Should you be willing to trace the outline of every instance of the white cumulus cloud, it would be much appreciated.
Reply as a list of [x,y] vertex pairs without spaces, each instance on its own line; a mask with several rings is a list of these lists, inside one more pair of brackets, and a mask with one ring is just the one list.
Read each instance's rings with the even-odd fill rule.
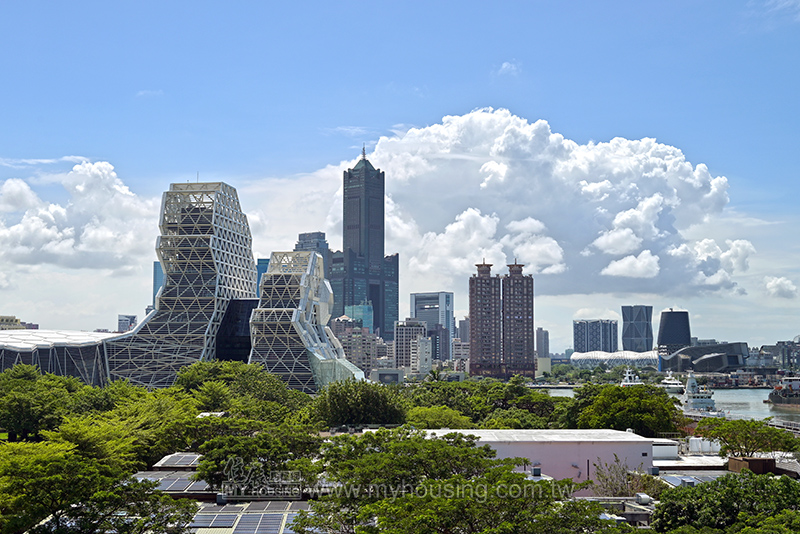
[[796,285],[792,281],[785,277],[778,277],[766,276],[763,281],[766,292],[769,296],[779,298],[792,299],[798,297],[798,290]]
[[616,255],[627,254],[636,250],[641,246],[643,239],[637,236],[631,228],[617,228],[613,230],[603,232],[592,244],[602,252]]
[[529,217],[520,221],[512,221],[505,227],[512,233],[505,235],[499,242],[509,249],[516,260],[526,264],[530,274],[554,274],[563,272],[566,268],[563,262],[563,250],[556,240],[544,234],[547,228],[541,221]]
[[[456,291],[458,301],[464,304],[468,277],[475,272],[474,264],[484,260],[495,265],[494,272],[501,274],[515,258],[526,266],[523,272],[535,274],[537,296],[610,294],[619,295],[661,294],[673,298],[712,292],[737,292],[756,250],[750,241],[729,232],[724,241],[697,234],[697,229],[720,218],[729,201],[727,178],[715,175],[702,163],[688,161],[680,149],[649,138],[634,140],[621,138],[581,144],[553,131],[546,120],[529,121],[504,109],[487,108],[448,117],[426,127],[399,127],[392,135],[380,138],[367,158],[386,173],[386,254],[400,253],[401,297],[413,291]],[[3,282],[18,285],[21,271],[49,264],[68,269],[118,270],[153,259],[158,220],[159,199],[137,196],[118,175],[110,163],[79,161],[69,172],[0,181],[0,267],[23,265]],[[300,175],[229,181],[237,190],[251,225],[255,255],[262,258],[275,250],[291,250],[300,232],[325,231],[332,250],[341,249],[342,199],[342,170],[355,166],[360,146],[351,159]],[[773,283],[773,294],[792,292],[787,282]],[[63,188],[56,200],[46,192],[53,186]]]
[[630,255],[618,260],[613,261],[601,271],[601,275],[635,278],[653,278],[657,276],[660,270],[658,257],[653,255],[650,250],[644,250],[637,256]]
[[23,212],[35,207],[41,205],[41,201],[36,194],[23,179],[12,178],[7,180],[0,185],[0,212]]
[[129,269],[132,263],[140,263],[139,258],[152,254],[158,221],[158,201],[154,199],[143,199],[132,193],[116,174],[111,164],[104,162],[76,164],[68,173],[48,177],[47,181],[59,182],[69,196],[65,203],[43,202],[27,182],[20,179],[8,179],[0,187],[0,212],[21,213],[17,219],[0,219],[0,249],[4,250],[3,259],[18,264],[34,265],[44,263],[74,268],[107,269]]
[[[649,138],[634,140],[615,138],[607,142],[577,143],[555,132],[545,120],[529,121],[503,109],[485,109],[444,117],[440,123],[405,130],[379,140],[368,159],[386,173],[387,193],[395,207],[393,213],[406,222],[408,237],[395,233],[387,242],[386,252],[399,251],[409,280],[436,269],[428,259],[436,255],[419,253],[418,236],[440,236],[468,210],[498,219],[493,235],[482,231],[483,249],[501,250],[509,264],[515,257],[526,265],[526,272],[538,274],[537,294],[594,293],[600,286],[611,292],[638,291],[690,295],[702,291],[732,290],[738,283],[736,275],[745,271],[755,248],[742,238],[720,244],[711,256],[683,235],[687,230],[721,215],[728,202],[728,179],[713,175],[705,165],[690,163],[680,149]],[[514,223],[537,220],[537,228],[521,228]],[[330,211],[342,211],[339,198]],[[610,265],[608,255],[619,256]]]

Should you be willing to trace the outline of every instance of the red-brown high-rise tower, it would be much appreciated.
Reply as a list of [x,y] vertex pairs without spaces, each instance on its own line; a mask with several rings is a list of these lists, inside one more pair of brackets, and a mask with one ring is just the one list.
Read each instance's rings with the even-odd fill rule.
[[469,285],[470,345],[470,373],[474,375],[493,376],[503,375],[502,364],[502,319],[501,296],[501,278],[491,276],[491,264],[482,263],[476,265],[478,273],[470,278]]

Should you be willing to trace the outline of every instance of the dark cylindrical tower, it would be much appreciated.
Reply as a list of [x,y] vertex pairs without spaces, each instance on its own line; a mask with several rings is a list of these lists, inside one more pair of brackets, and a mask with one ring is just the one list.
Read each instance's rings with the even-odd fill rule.
[[661,312],[661,317],[658,334],[657,344],[661,354],[668,355],[680,349],[691,345],[691,336],[688,311],[682,310],[675,310],[671,308]]

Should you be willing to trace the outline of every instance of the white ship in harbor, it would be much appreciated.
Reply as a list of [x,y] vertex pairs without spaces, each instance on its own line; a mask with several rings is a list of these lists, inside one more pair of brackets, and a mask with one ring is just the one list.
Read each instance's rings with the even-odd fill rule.
[[725,417],[725,412],[717,410],[713,398],[713,391],[704,385],[699,385],[691,370],[688,375],[684,393],[680,398],[683,405],[683,410],[686,415],[699,415],[705,417]]
[[659,385],[661,387],[668,393],[681,394],[684,392],[684,386],[682,382],[678,379],[673,377],[672,371],[668,371],[667,376],[663,379]]
[[621,387],[628,387],[638,385],[644,385],[644,384],[631,368],[626,368],[625,373],[622,380],[620,384]]

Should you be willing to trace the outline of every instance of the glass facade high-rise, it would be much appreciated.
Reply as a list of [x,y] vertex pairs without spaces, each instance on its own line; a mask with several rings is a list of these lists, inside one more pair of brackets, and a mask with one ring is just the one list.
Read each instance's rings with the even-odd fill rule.
[[536,346],[537,354],[539,358],[550,358],[549,339],[549,331],[545,330],[541,327],[536,328]]
[[294,251],[313,251],[318,253],[323,257],[324,271],[326,279],[330,279],[330,274],[331,252],[324,232],[311,232],[307,233],[299,233],[298,240],[294,247]]
[[582,353],[594,351],[615,352],[618,350],[618,325],[616,320],[597,319],[593,320],[573,320],[573,329],[574,351]]
[[660,355],[665,356],[673,353],[683,348],[691,345],[691,332],[688,311],[682,310],[675,310],[671,308],[662,311],[660,320],[657,344]]
[[367,328],[370,333],[374,333],[374,326],[373,322],[374,318],[372,303],[361,303],[361,304],[349,306],[345,306],[345,315],[356,321],[360,321],[363,328]]
[[451,356],[451,346],[455,331],[454,306],[453,292],[428,292],[426,293],[411,293],[410,298],[410,316],[423,321],[427,324],[428,334],[434,340],[433,349],[433,360],[449,360]]
[[362,151],[362,157],[353,168],[344,171],[343,218],[343,250],[332,253],[330,272],[330,280],[334,295],[333,317],[343,316],[345,307],[371,301],[373,308],[373,324],[376,333],[390,341],[393,337],[392,332],[399,315],[399,258],[397,254],[384,256],[385,194],[385,174],[370,163]]
[[260,288],[261,281],[263,276],[268,271],[270,259],[268,258],[258,258],[256,259],[257,279],[257,283]]
[[623,350],[637,352],[647,352],[652,350],[653,346],[652,313],[652,306],[638,305],[632,306],[622,306],[622,316],[623,320],[622,335],[622,340]]

